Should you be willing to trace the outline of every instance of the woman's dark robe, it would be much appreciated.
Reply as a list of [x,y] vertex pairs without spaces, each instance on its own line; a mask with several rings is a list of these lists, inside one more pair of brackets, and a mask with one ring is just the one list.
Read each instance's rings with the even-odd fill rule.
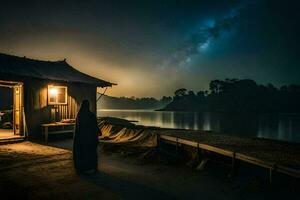
[[97,149],[99,129],[98,129],[96,117],[89,109],[89,104],[85,102],[82,105],[76,119],[76,123],[75,130],[73,148],[73,159],[75,168],[77,172],[82,172],[95,169],[97,171]]

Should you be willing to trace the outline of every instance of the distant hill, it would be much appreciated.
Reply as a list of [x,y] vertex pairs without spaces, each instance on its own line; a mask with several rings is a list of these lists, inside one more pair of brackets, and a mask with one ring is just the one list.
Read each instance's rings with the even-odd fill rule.
[[212,80],[209,85],[209,91],[200,91],[196,92],[182,88],[175,91],[172,102],[162,109],[160,110],[169,111],[187,111],[210,112],[244,112],[267,113],[300,113],[300,85],[291,84],[289,85],[284,85],[278,88],[271,84],[265,85],[258,85],[255,81],[248,79],[244,79],[240,80],[236,79],[227,79],[223,80]]
[[152,110],[156,109],[160,109],[164,107],[173,100],[171,97],[164,97],[160,100],[158,100],[152,97],[137,98],[131,97],[132,98],[124,97],[115,97],[104,95],[103,95],[97,104],[98,109],[127,109],[131,110],[136,109],[152,109]]

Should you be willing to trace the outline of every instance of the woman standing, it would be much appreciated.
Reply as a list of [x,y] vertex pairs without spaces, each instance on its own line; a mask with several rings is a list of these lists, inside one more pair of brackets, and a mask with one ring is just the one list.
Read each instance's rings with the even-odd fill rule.
[[95,114],[89,110],[89,100],[84,100],[81,105],[81,107],[76,118],[76,122],[74,138],[73,149],[73,159],[75,168],[77,173],[97,171],[97,154],[98,134],[100,131],[97,125],[97,120]]

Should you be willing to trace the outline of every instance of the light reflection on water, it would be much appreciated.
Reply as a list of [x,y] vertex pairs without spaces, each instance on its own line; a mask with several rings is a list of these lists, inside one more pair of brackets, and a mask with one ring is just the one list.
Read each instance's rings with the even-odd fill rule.
[[150,126],[154,126],[168,128],[179,128],[197,130],[205,130],[217,132],[224,134],[230,134],[251,137],[257,137],[296,142],[300,142],[300,115],[296,114],[264,114],[260,115],[254,114],[233,114],[211,113],[183,112],[155,111],[147,110],[98,110],[98,116],[108,116],[121,118],[129,120],[135,120],[139,122],[135,124]]

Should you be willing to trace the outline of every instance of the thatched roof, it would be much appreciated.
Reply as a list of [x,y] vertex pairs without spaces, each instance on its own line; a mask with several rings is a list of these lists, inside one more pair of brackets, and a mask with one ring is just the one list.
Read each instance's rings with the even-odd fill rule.
[[31,59],[25,57],[21,57],[3,54],[0,53],[0,74],[5,75],[15,76],[29,78],[37,78],[41,79],[50,80],[70,82],[84,83],[94,85],[100,87],[105,87],[115,85],[111,83],[91,76],[90,76],[79,71],[75,69],[71,66],[65,61],[43,61]]

